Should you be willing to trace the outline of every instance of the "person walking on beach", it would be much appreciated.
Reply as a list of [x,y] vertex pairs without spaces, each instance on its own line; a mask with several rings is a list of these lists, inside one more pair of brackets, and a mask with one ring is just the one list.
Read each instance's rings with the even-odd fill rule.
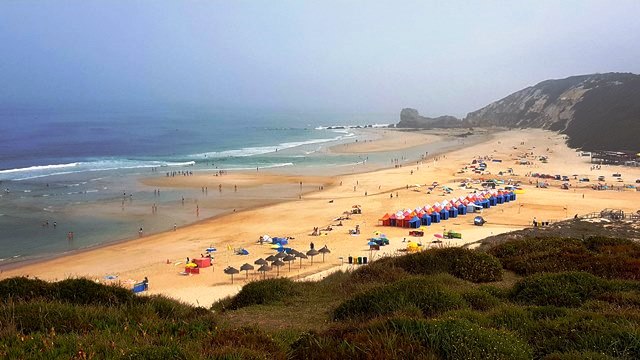
[[315,246],[313,242],[311,242],[310,245],[310,249],[313,250]]
[[175,222],[173,226],[173,231],[175,232],[177,229],[177,225]]
[[143,235],[143,227],[140,227],[138,233],[139,233],[139,237],[142,237]]

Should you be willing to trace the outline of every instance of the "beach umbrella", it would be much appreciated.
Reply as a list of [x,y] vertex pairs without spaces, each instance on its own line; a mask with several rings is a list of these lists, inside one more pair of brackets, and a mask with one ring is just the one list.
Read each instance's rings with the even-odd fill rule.
[[272,270],[271,269],[271,267],[269,265],[265,264],[258,268],[258,271],[263,273],[264,277],[265,279],[266,277],[266,271]]
[[319,251],[315,250],[316,249],[312,249],[308,251],[307,251],[306,255],[311,257],[311,263],[313,266],[313,257],[319,254]]
[[277,276],[279,276],[279,268],[285,264],[282,260],[278,259],[275,261],[274,261],[272,265],[277,267]]
[[184,266],[186,267],[193,268],[197,267],[197,264],[193,263],[188,263]]
[[230,266],[225,269],[224,268],[224,273],[231,275],[231,280],[233,285],[233,275],[239,273],[239,270],[234,268]]
[[326,245],[318,251],[321,253],[323,258],[323,263],[325,260],[325,255],[331,252]]
[[298,252],[296,255],[296,257],[300,259],[300,269],[302,266],[302,259],[306,259],[308,258],[304,253]]
[[281,260],[288,262],[289,264],[289,271],[291,271],[291,262],[295,260],[296,256],[290,254],[286,256]]
[[280,252],[274,256],[277,257],[275,258],[282,259],[288,255],[283,251],[284,252]]
[[434,237],[438,238],[442,238],[444,237],[440,234],[434,234]]
[[264,259],[272,263],[277,260],[279,259],[274,255],[271,255],[267,257]]
[[262,258],[259,259],[254,262],[255,265],[260,265],[260,266],[268,264],[268,262]]
[[250,264],[246,263],[240,267],[241,272],[242,271],[246,271],[246,277],[248,280],[248,271],[250,270],[254,270],[254,266]]
[[294,249],[292,249],[292,251],[288,254],[293,256],[296,257],[301,253],[300,252]]

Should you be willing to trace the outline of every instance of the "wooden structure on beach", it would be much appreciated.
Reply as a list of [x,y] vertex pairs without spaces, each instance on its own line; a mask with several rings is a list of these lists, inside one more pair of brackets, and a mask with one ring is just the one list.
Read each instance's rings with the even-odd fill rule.
[[600,164],[624,165],[629,166],[640,166],[640,155],[630,152],[608,151],[592,151],[591,154],[591,163]]
[[603,219],[607,219],[613,221],[620,221],[627,220],[636,221],[640,221],[640,211],[636,213],[626,213],[620,209],[611,209],[607,208],[599,212],[595,212],[583,215],[579,218],[586,219],[594,219],[598,218]]

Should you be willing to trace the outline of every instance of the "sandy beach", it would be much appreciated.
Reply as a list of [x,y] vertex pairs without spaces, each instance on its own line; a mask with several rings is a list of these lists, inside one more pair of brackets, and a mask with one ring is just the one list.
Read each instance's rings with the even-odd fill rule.
[[[142,183],[160,188],[200,188],[207,185],[209,192],[217,192],[220,183],[230,195],[228,201],[235,201],[246,210],[202,220],[192,225],[165,232],[70,255],[26,265],[0,273],[0,278],[25,275],[51,280],[82,276],[106,283],[105,276],[116,275],[121,283],[126,284],[149,277],[151,294],[161,294],[197,305],[208,306],[219,299],[237,292],[246,281],[244,272],[235,276],[233,286],[229,276],[223,273],[224,267],[251,263],[274,253],[269,245],[257,243],[261,235],[292,237],[289,246],[305,252],[313,241],[316,250],[326,245],[331,251],[323,263],[321,255],[305,261],[283,266],[279,271],[280,276],[315,279],[343,265],[349,256],[377,257],[394,254],[406,246],[402,238],[409,238],[407,229],[380,226],[378,220],[384,214],[407,208],[411,209],[466,194],[473,190],[461,188],[460,183],[465,180],[496,179],[520,181],[524,190],[517,201],[482,211],[487,223],[481,227],[473,226],[473,215],[460,216],[431,226],[420,240],[425,247],[433,241],[433,235],[450,229],[462,232],[462,239],[445,240],[444,246],[457,246],[476,241],[490,235],[524,228],[530,225],[534,216],[539,221],[554,221],[608,208],[616,208],[634,212],[639,209],[640,191],[621,188],[625,184],[632,185],[640,176],[640,168],[605,166],[594,170],[587,157],[580,157],[576,151],[567,147],[562,136],[552,132],[531,129],[495,132],[487,141],[473,145],[461,145],[459,149],[425,159],[405,162],[401,166],[371,172],[328,177],[278,174],[265,171],[233,173],[217,178],[210,174],[171,178],[159,177],[144,179]],[[414,133],[389,136],[380,128],[381,135],[378,139],[356,144],[340,145],[331,151],[363,153],[414,146],[417,142],[434,140],[434,135]],[[209,245],[217,248],[213,268],[203,268],[199,275],[181,276],[186,258],[197,258]],[[272,191],[274,185],[299,191],[298,197],[289,196],[253,207],[245,189],[252,189],[255,193]],[[570,175],[571,185],[568,190],[561,189],[561,181],[549,180],[546,188],[536,188],[537,179],[526,175],[533,173]],[[311,236],[312,228],[339,224],[336,220],[355,205],[362,207],[362,214],[352,216],[321,236]],[[389,236],[391,245],[371,254],[366,241],[377,230]],[[469,167],[472,160],[479,156],[493,158],[502,162],[487,160],[489,173],[477,174]],[[605,182],[614,186],[615,190],[598,191],[590,189],[600,175],[605,176]],[[448,195],[439,187],[427,193],[427,186],[436,181],[453,189]],[[360,226],[361,234],[353,237],[347,230]],[[248,256],[235,255],[234,249],[243,248],[249,252]],[[249,271],[248,281],[263,277]],[[591,182],[574,181],[574,173],[578,178],[589,177]],[[619,172],[624,182],[618,182],[612,175]],[[234,184],[240,188],[236,195],[231,195]],[[278,272],[274,269],[265,275],[272,278]],[[540,161],[540,156],[548,157],[547,163]],[[529,162],[520,164],[525,157]]]

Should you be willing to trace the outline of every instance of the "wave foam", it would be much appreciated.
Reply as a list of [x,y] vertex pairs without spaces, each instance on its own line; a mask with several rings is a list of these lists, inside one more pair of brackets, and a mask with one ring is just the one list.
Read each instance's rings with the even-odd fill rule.
[[[185,166],[194,165],[194,161],[179,162],[157,161],[131,160],[129,159],[121,159],[117,160],[102,160],[49,165],[35,166],[4,170],[0,170],[0,179],[20,181],[58,175],[65,175],[77,173],[88,172],[116,170],[158,167],[162,167]],[[79,184],[73,184],[73,186],[79,186]]]
[[261,155],[287,149],[308,145],[337,141],[347,137],[355,136],[351,133],[347,133],[342,135],[331,138],[314,139],[305,141],[279,143],[281,144],[258,147],[249,147],[238,149],[229,150],[217,152],[210,152],[194,154],[187,156],[190,158],[213,158],[236,157],[245,157]]

